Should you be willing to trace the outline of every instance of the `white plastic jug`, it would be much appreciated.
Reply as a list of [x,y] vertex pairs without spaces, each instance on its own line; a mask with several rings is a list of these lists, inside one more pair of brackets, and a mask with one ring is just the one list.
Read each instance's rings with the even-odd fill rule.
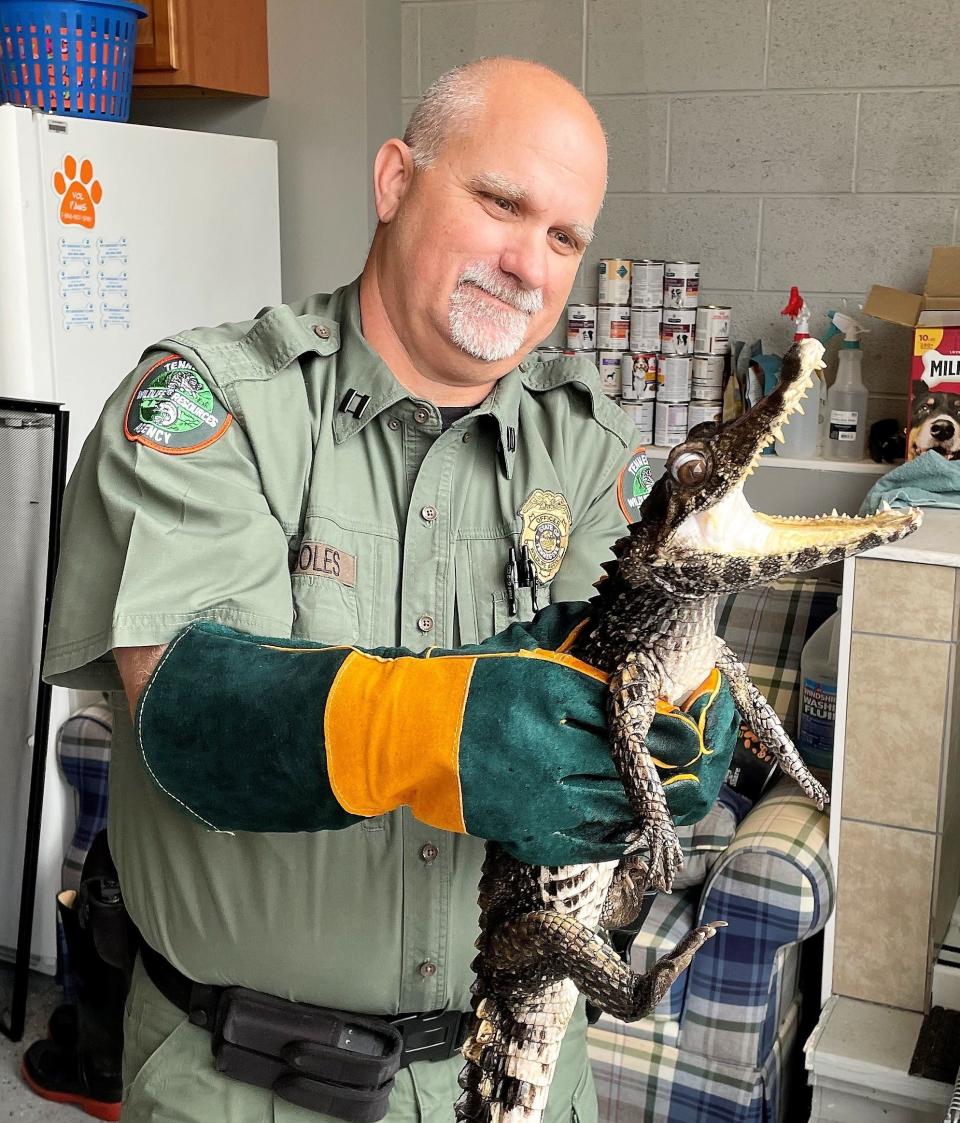
[[801,691],[798,723],[797,748],[808,766],[829,770],[832,765],[836,718],[836,700],[840,631],[840,605],[842,598],[838,596],[836,612],[821,624],[804,645],[800,658],[801,678]]

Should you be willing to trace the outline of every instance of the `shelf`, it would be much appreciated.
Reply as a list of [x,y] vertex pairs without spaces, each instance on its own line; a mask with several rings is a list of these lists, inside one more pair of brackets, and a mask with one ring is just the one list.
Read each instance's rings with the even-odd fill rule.
[[[795,458],[776,455],[763,455],[757,468],[770,467],[815,470],[849,473],[857,473],[880,476],[891,470],[898,465],[892,464],[877,464],[871,460],[837,461],[818,458]],[[666,446],[644,446],[648,458],[665,459],[671,450]]]

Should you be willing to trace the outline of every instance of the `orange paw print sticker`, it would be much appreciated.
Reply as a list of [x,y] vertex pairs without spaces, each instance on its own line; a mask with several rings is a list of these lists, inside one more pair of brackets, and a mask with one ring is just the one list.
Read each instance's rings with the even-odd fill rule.
[[53,176],[54,189],[61,200],[59,214],[60,222],[65,225],[79,225],[89,229],[94,227],[96,216],[96,205],[100,203],[103,194],[100,182],[93,177],[93,167],[90,160],[85,159],[78,165],[75,157],[69,154],[64,157],[62,172],[58,169]]

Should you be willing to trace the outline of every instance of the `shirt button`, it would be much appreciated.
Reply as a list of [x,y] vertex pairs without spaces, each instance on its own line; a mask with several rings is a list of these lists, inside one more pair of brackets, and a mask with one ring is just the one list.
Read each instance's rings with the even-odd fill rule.
[[414,419],[418,424],[422,424],[426,423],[430,415],[428,410],[422,407],[418,407],[414,413]]
[[425,863],[429,864],[434,862],[437,858],[439,854],[439,849],[435,844],[427,843],[421,847],[420,856]]
[[426,977],[433,977],[437,972],[437,965],[428,960],[420,964],[418,970],[421,976]]
[[432,617],[424,613],[417,621],[417,626],[420,631],[425,633],[430,631],[434,625],[434,621]]
[[462,438],[462,443],[468,443],[470,439],[470,435],[468,432],[464,432]]
[[313,328],[314,333],[321,339],[326,340],[329,338],[330,334],[329,328],[322,324],[316,324]]
[[395,431],[400,430],[401,422],[396,418],[392,417],[387,421],[387,425],[390,430]]
[[423,507],[420,513],[422,518],[427,522],[433,522],[437,517],[438,513],[436,508],[428,505]]

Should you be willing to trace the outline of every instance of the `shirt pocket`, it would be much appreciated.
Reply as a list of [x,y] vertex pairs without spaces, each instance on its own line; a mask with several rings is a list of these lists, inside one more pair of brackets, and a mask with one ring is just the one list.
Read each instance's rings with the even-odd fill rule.
[[[508,536],[492,537],[462,539],[456,558],[456,587],[457,609],[461,644],[477,643],[507,628],[511,623],[530,621],[535,614],[531,588],[517,587],[515,611],[512,615],[504,578],[509,548],[516,545],[516,539]],[[537,584],[537,607],[541,608],[550,602],[550,585]]]
[[291,579],[294,607],[293,635],[322,643],[356,645],[363,641],[357,585],[360,581],[375,579],[375,556],[371,550],[362,550],[357,533],[345,529],[327,517],[309,516],[298,549],[291,557]]

